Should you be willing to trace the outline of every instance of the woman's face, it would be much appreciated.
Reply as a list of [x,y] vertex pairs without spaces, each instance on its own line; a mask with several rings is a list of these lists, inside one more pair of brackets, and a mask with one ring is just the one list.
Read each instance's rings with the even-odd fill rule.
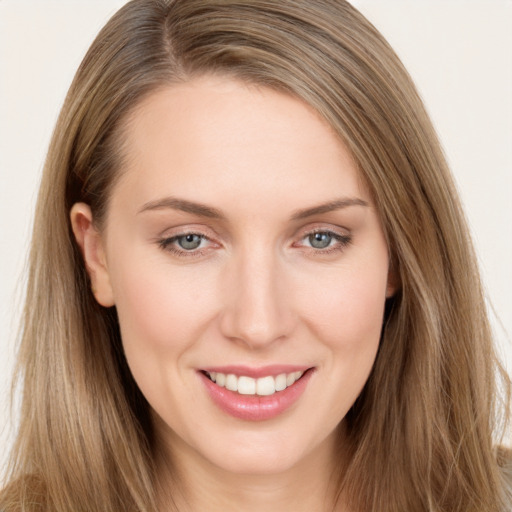
[[367,381],[378,348],[385,300],[393,291],[388,281],[388,250],[375,207],[349,153],[327,125],[310,107],[288,95],[212,76],[160,90],[144,100],[126,125],[125,163],[111,198],[105,229],[99,236],[88,223],[86,209],[74,208],[72,220],[85,233],[84,251],[98,301],[117,308],[126,358],[137,383],[153,410],[159,438],[178,457],[188,458],[226,470],[247,473],[280,472],[322,454],[332,454],[335,431]]

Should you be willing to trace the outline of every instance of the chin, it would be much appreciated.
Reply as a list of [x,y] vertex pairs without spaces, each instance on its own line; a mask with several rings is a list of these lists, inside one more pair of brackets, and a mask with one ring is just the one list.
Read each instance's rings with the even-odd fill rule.
[[279,474],[287,472],[294,468],[298,464],[300,459],[297,455],[297,453],[293,454],[273,451],[272,453],[268,453],[265,449],[249,453],[233,453],[232,455],[221,457],[216,461],[211,461],[221,470],[238,475],[267,476]]
[[322,447],[328,452],[332,454],[334,433],[320,443],[318,443],[307,436],[294,436],[289,432],[277,431],[273,432],[269,431],[265,432],[240,432],[230,438],[227,444],[220,442],[216,445],[219,449],[211,450],[204,454],[215,466],[224,471],[240,475],[266,476],[289,472],[298,467],[305,464],[310,465],[319,452],[323,452]]

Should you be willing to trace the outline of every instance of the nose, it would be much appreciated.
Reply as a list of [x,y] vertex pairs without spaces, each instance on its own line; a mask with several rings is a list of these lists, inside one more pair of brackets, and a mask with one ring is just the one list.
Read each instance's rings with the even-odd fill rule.
[[290,335],[293,329],[295,318],[291,305],[291,295],[292,291],[277,257],[269,251],[262,251],[251,250],[232,261],[227,272],[227,278],[223,284],[224,305],[220,321],[222,334],[231,340],[255,350],[264,348],[279,340],[284,339]]

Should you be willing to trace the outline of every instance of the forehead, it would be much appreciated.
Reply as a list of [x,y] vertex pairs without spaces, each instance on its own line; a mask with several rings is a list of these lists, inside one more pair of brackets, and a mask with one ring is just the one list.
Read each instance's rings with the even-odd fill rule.
[[253,194],[279,199],[279,192],[287,191],[286,197],[298,196],[302,201],[318,203],[318,195],[338,197],[346,193],[368,196],[352,156],[326,122],[307,104],[287,94],[221,77],[204,77],[159,89],[143,100],[132,113],[123,129],[124,163],[119,187],[132,185],[141,201],[151,201],[157,195],[165,192],[190,196],[199,201],[225,201],[229,195],[234,200]]

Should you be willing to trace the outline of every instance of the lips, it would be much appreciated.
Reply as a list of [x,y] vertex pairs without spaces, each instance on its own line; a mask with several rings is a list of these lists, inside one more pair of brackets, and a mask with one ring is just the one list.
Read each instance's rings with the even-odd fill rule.
[[275,365],[257,369],[238,366],[227,366],[204,369],[198,372],[210,397],[219,408],[226,413],[237,418],[249,421],[261,421],[271,419],[281,414],[299,400],[305,390],[315,368],[284,365]]

